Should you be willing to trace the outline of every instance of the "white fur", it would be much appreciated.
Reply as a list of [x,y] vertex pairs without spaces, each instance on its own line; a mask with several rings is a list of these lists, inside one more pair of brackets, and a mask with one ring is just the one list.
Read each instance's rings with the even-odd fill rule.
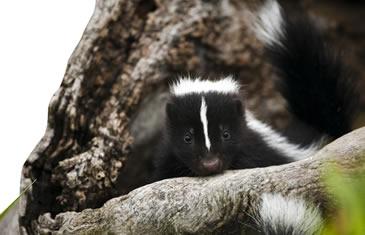
[[261,200],[262,198],[262,203],[257,216],[260,218],[256,218],[259,226],[263,229],[266,234],[271,230],[272,230],[277,234],[283,230],[287,230],[285,234],[289,234],[289,230],[292,234],[296,235],[303,234],[314,234],[320,230],[321,228],[322,221],[319,209],[316,207],[308,206],[304,199],[294,198],[285,198],[278,194],[263,194]]
[[280,6],[276,0],[267,0],[260,9],[253,25],[253,29],[258,39],[264,43],[270,45],[277,45],[282,46],[281,40],[280,40],[283,35],[283,23],[284,23],[282,15]]
[[246,110],[246,118],[247,126],[252,130],[259,134],[268,145],[282,154],[283,154],[294,161],[301,160],[311,156],[318,151],[319,147],[320,149],[321,142],[313,144],[306,148],[301,147],[298,145],[290,143],[287,138],[281,135],[270,127],[257,119],[254,116],[250,111]]
[[216,81],[202,80],[198,78],[194,79],[188,78],[181,78],[174,84],[170,87],[171,93],[177,96],[182,96],[193,93],[197,93],[199,94],[213,92],[221,93],[226,94],[238,94],[240,86],[239,86],[238,82],[234,81],[230,76]]
[[204,97],[202,97],[202,99],[200,111],[200,116],[203,127],[204,135],[205,139],[205,143],[208,150],[210,150],[211,144],[208,133],[208,128],[207,111],[207,106]]

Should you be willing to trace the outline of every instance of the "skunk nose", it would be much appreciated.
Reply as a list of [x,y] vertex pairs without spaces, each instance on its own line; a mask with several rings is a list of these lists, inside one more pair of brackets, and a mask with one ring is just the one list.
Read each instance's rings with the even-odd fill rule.
[[204,169],[209,173],[215,173],[219,172],[220,166],[221,166],[221,162],[218,157],[214,157],[214,158],[205,159],[201,160],[201,163]]

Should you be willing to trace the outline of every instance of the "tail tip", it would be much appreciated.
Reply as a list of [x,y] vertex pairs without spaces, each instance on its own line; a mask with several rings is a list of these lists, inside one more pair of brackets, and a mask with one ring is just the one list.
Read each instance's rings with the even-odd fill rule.
[[303,199],[284,197],[278,194],[262,194],[262,202],[257,214],[257,222],[258,228],[266,234],[315,234],[321,230],[322,220],[320,212],[318,208],[307,204]]
[[266,0],[263,5],[259,9],[257,14],[254,19],[254,22],[252,26],[254,32],[256,36],[260,41],[266,45],[271,46],[282,46],[281,39],[284,34],[283,30],[284,20],[281,7],[276,0]]

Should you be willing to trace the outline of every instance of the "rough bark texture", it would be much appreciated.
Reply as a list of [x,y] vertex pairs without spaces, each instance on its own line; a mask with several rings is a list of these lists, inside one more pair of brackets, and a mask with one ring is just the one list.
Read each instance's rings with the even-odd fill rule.
[[[127,196],[111,201],[101,210],[87,210],[80,214],[75,213],[60,214],[54,222],[51,218],[62,212],[101,207],[107,200],[124,194],[147,183],[151,172],[151,159],[163,118],[163,111],[167,96],[167,84],[179,75],[196,74],[206,77],[215,77],[219,75],[232,74],[242,80],[247,98],[247,106],[257,113],[259,117],[282,129],[291,127],[291,118],[285,110],[283,101],[275,90],[271,81],[275,78],[269,66],[263,62],[261,46],[247,29],[246,10],[262,1],[216,0],[212,1],[196,0],[189,1],[175,0],[136,1],[122,0],[97,0],[94,14],[89,23],[80,42],[71,57],[61,86],[50,102],[48,125],[45,135],[33,151],[23,167],[21,186],[22,190],[33,181],[37,180],[22,198],[19,207],[20,231],[24,234],[33,234],[40,228],[55,230],[67,227],[68,220],[74,215],[76,219],[70,221],[81,221],[79,215],[89,219],[92,229],[94,214],[105,213],[106,221],[100,221],[100,227],[114,231],[119,228],[118,221],[112,214],[125,216],[134,214],[133,206],[127,210],[128,206],[140,200],[143,192],[153,197],[152,188],[161,187],[160,203],[167,202],[164,198],[175,193],[175,189],[169,194],[167,190],[175,181],[162,182],[134,191]],[[228,207],[218,214],[227,220],[232,218],[228,210],[246,210],[248,203],[253,203],[250,192],[259,193],[268,187],[266,183],[275,177],[281,178],[277,167],[269,169],[273,176],[265,181],[268,174],[263,170],[236,172],[210,179],[179,179],[182,184],[190,183],[194,193],[204,185],[205,190],[191,196],[192,203],[198,203],[207,193],[221,197],[226,192]],[[341,37],[349,46],[344,49],[364,48],[364,31],[353,26],[353,21],[345,21],[350,17],[331,18],[330,9],[325,1],[317,6],[311,1],[305,1],[307,8],[312,9],[329,37],[343,33],[351,38]],[[314,182],[318,177],[317,169],[322,164],[322,160],[286,166],[290,174],[295,174],[294,170],[307,171],[298,167],[311,163],[309,170],[314,179],[307,177],[297,181],[318,187]],[[349,61],[360,68],[364,68],[364,50],[349,53]],[[365,13],[356,5],[364,4],[356,2],[343,12],[360,21]],[[253,184],[254,175],[257,179],[255,189],[239,186],[239,181]],[[225,190],[209,191],[217,189],[210,182],[226,182]],[[234,188],[228,189],[230,184],[235,184],[240,199],[234,199]],[[166,232],[173,231],[181,225],[165,225]],[[212,214],[212,229],[221,226]],[[201,231],[206,224],[199,220],[195,231]],[[135,229],[132,216],[126,228]],[[341,161],[345,165],[353,160],[350,156]],[[304,187],[295,194],[307,195]],[[164,215],[176,216],[173,208]],[[221,201],[213,210],[220,208],[225,202]],[[360,69],[360,77],[364,78],[364,69]],[[123,201],[120,205],[112,208],[118,201]],[[195,208],[192,204],[185,212]]]
[[179,178],[160,181],[137,189],[124,196],[110,200],[102,207],[98,209],[88,209],[79,213],[73,212],[60,213],[54,220],[47,214],[39,217],[38,221],[39,225],[38,232],[43,233],[51,232],[70,234],[205,234],[232,232],[236,233],[245,229],[244,225],[250,224],[250,217],[258,206],[260,195],[265,192],[275,192],[294,197],[303,197],[316,204],[320,203],[324,210],[331,208],[331,195],[327,194],[323,180],[323,173],[330,165],[334,164],[342,169],[344,173],[350,176],[356,172],[365,172],[365,127],[343,137],[328,145],[311,158],[290,164],[272,167],[233,171],[215,177],[197,178]]

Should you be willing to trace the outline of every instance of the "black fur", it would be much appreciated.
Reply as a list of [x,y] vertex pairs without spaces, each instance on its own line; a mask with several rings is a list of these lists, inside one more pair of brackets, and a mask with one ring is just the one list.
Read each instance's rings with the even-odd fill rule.
[[296,12],[293,16],[286,13],[290,11],[282,10],[282,15],[284,19],[283,29],[283,33],[280,38],[280,42],[282,46],[276,44],[266,45],[266,51],[271,63],[277,70],[279,75],[282,79],[279,86],[282,94],[288,102],[291,111],[297,118],[306,123],[320,132],[336,138],[341,136],[351,130],[351,123],[355,115],[355,111],[359,100],[359,96],[355,88],[356,84],[356,79],[351,74],[342,61],[341,55],[332,48],[324,41],[320,32],[303,12]]
[[[165,135],[158,158],[156,162],[156,180],[160,179],[184,176],[201,176],[219,173],[227,169],[235,169],[261,167],[282,164],[289,162],[289,159],[281,155],[271,148],[262,140],[258,134],[248,128],[244,120],[244,108],[238,96],[234,95],[226,95],[215,93],[208,93],[203,95],[207,104],[208,130],[211,142],[211,151],[207,151],[205,144],[204,134],[200,116],[201,99],[202,95],[198,94],[192,94],[181,97],[173,96],[167,105],[166,110],[166,126]],[[202,160],[212,158],[217,156],[220,160],[221,166],[215,171],[207,171],[202,165]],[[191,130],[193,129],[193,141],[190,145],[184,142],[184,135]],[[230,140],[223,140],[222,134],[225,130],[229,132],[230,136]]]
[[[204,94],[192,94],[184,96],[173,96],[166,108],[166,128],[159,155],[156,160],[156,180],[167,178],[183,176],[201,176],[219,173],[227,169],[236,169],[260,167],[283,164],[291,161],[289,158],[268,145],[255,130],[248,128],[245,122],[245,108],[237,95],[226,95],[215,93],[206,93]],[[355,90],[355,79],[350,76],[338,53],[334,52],[323,40],[319,31],[310,21],[307,16],[291,17],[282,12],[284,20],[282,36],[279,43],[265,45],[265,49],[272,65],[277,69],[282,79],[280,89],[289,106],[290,110],[302,121],[324,134],[334,137],[338,137],[350,131],[353,118],[359,97]],[[203,130],[200,119],[201,96],[204,96],[208,107],[209,133],[212,143],[212,150],[208,152],[205,146]],[[213,170],[207,170],[202,165],[203,160],[219,158],[219,166]],[[184,143],[184,135],[193,129],[193,142],[189,144]],[[222,130],[229,130],[231,139],[227,141],[222,140]]]

